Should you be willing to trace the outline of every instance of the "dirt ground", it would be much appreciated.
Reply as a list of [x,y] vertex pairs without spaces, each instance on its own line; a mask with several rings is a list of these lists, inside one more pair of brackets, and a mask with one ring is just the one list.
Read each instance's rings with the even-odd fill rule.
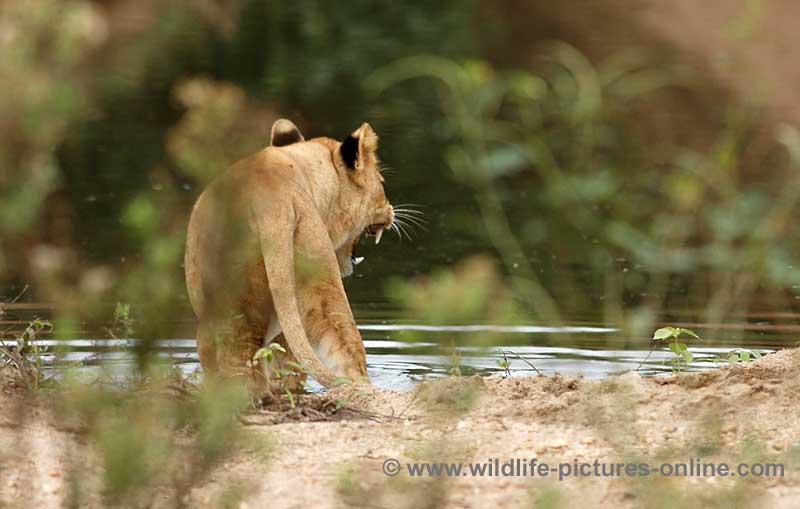
[[[381,389],[303,397],[295,409],[282,412],[255,411],[243,416],[239,424],[256,440],[268,445],[269,453],[256,449],[241,450],[205,476],[185,498],[188,507],[536,507],[602,507],[799,507],[800,495],[800,349],[780,351],[754,363],[726,367],[705,373],[643,378],[633,372],[601,382],[559,376],[455,378],[426,382],[406,393]],[[87,441],[53,421],[45,399],[19,406],[19,394],[0,395],[0,507],[64,507],[70,493],[67,473],[75,457],[86,457]],[[559,481],[556,471],[558,463],[627,462],[648,465],[692,461],[785,465],[784,477],[666,477],[655,474],[644,476],[572,477]],[[405,465],[411,462],[493,462],[496,457],[502,463],[512,458],[549,464],[554,471],[547,476],[410,477]],[[401,473],[389,478],[382,471],[385,459],[398,459]],[[347,398],[347,406],[337,410],[333,403]]]

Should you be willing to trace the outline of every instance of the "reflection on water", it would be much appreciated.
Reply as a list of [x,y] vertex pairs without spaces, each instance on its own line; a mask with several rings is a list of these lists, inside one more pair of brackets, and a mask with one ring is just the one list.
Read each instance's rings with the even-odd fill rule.
[[[642,374],[668,373],[672,370],[666,361],[673,355],[664,349],[657,349],[647,358],[650,344],[647,338],[627,338],[616,328],[583,323],[572,326],[548,327],[532,324],[504,325],[470,324],[441,326],[375,319],[373,312],[371,317],[359,325],[367,351],[370,378],[378,386],[396,389],[406,388],[425,378],[446,376],[452,367],[453,351],[451,344],[476,333],[492,333],[492,347],[464,346],[458,347],[462,375],[500,373],[504,371],[498,362],[506,350],[511,376],[536,374],[528,362],[545,375],[558,373],[595,379],[638,368]],[[90,377],[104,372],[123,376],[134,363],[130,347],[136,344],[136,339],[108,339],[100,325],[84,329],[82,338],[49,338],[39,341],[60,355],[48,354],[47,360],[55,366],[81,365],[81,372]],[[794,343],[795,325],[778,323],[790,317],[782,316],[772,322],[762,316],[752,323],[744,321],[737,327],[750,332],[727,345],[724,338],[708,338],[691,346],[696,360],[689,366],[690,370],[709,369],[723,364],[710,361],[737,347],[744,347],[765,353]],[[187,330],[186,337],[163,339],[155,345],[158,356],[189,374],[200,370],[194,340],[191,336],[192,321],[187,319],[179,329]],[[46,310],[30,306],[21,306],[16,316],[7,316],[4,329],[19,328],[25,323],[27,314],[41,316]],[[704,324],[685,324],[701,332]],[[797,315],[788,320],[796,323]]]

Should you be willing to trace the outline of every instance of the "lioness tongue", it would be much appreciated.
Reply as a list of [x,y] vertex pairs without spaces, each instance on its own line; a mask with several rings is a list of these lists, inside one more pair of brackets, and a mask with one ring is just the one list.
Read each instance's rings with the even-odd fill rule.
[[384,230],[385,229],[381,228],[376,232],[375,237],[375,242],[376,246],[380,241]]

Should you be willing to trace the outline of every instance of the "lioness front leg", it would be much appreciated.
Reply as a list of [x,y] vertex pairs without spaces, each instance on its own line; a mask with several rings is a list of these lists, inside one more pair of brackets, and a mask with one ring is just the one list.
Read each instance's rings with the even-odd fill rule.
[[[258,233],[271,297],[280,326],[292,353],[300,362],[305,370],[324,387],[332,387],[340,377],[346,377],[358,382],[363,381],[360,376],[366,373],[366,355],[349,363],[347,357],[338,353],[353,350],[336,348],[331,362],[337,366],[336,372],[319,358],[317,351],[322,343],[361,341],[346,300],[334,249],[329,236],[318,214],[303,209],[308,204],[293,202],[282,204],[275,202],[269,205],[262,203],[256,204],[252,217],[272,217],[273,221],[256,221],[254,227]],[[321,309],[327,302],[335,305],[326,307],[322,315],[327,320],[315,320],[300,310]],[[330,309],[344,317],[331,319]],[[310,341],[307,329],[313,329],[315,340]]]
[[367,378],[366,354],[361,337],[358,331],[340,281],[336,285],[328,283],[305,285],[299,289],[301,316],[310,341],[319,358],[337,375],[355,382],[363,381]]
[[343,287],[340,270],[333,247],[326,233],[315,217],[305,219],[307,227],[299,230],[296,239],[296,263],[298,304],[303,327],[316,354],[336,375],[354,382],[367,381],[366,353]]

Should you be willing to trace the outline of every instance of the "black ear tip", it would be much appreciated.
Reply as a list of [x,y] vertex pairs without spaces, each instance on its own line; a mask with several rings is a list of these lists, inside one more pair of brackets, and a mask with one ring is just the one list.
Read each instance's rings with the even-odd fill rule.
[[293,122],[286,119],[278,119],[273,125],[271,131],[271,146],[280,147],[303,141],[304,141],[303,135]]
[[295,129],[296,130],[285,132],[279,132],[275,134],[272,138],[271,144],[276,147],[280,147],[288,145],[302,141],[302,136],[299,131]]
[[358,153],[358,139],[350,135],[341,143],[340,152],[345,163],[349,168],[354,169]]

